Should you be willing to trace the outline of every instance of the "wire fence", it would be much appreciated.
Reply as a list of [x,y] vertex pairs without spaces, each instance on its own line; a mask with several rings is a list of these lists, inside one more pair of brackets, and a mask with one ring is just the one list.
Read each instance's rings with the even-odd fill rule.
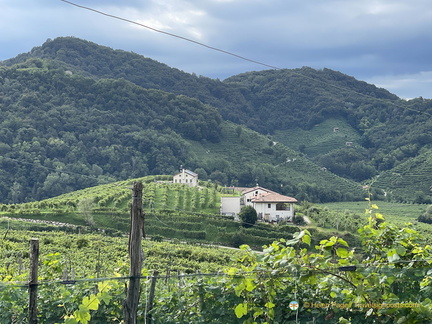
[[[391,268],[382,268],[376,273],[383,278],[393,276],[398,281],[391,285],[391,293],[395,295],[394,301],[382,301],[371,296],[369,301],[361,300],[354,302],[337,298],[325,298],[325,294],[309,295],[303,290],[305,285],[300,283],[312,273],[319,274],[324,278],[331,271],[342,277],[347,270],[353,275],[366,275],[371,272],[371,267],[345,267],[324,269],[298,269],[295,273],[267,271],[255,271],[230,274],[224,272],[187,274],[166,272],[160,276],[157,271],[140,277],[73,278],[40,281],[37,285],[37,315],[38,323],[68,323],[68,318],[72,316],[77,319],[89,316],[88,323],[121,323],[123,316],[123,306],[126,295],[125,288],[131,279],[140,279],[140,297],[137,317],[139,323],[244,323],[236,314],[236,306],[244,302],[238,292],[238,287],[249,279],[254,280],[256,288],[247,293],[251,299],[267,298],[274,287],[265,287],[269,279],[280,279],[281,287],[273,297],[276,304],[272,311],[278,316],[280,323],[313,323],[336,322],[341,315],[351,318],[352,323],[365,319],[368,309],[408,310],[420,307],[420,300],[406,299],[407,289],[419,287],[430,266],[407,270]],[[29,299],[30,283],[23,281],[4,281],[0,282],[0,320],[1,324],[16,323],[27,323],[29,319]],[[398,283],[409,283],[409,287],[400,285]]]

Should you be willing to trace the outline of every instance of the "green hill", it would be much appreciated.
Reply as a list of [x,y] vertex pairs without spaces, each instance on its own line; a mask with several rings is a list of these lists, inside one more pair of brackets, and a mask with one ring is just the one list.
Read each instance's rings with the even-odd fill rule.
[[[286,194],[322,202],[337,199],[357,199],[359,185],[352,182],[368,182],[382,172],[383,178],[412,159],[430,153],[432,142],[432,101],[421,98],[405,101],[385,90],[330,69],[317,70],[309,68],[274,70],[243,73],[221,81],[189,74],[136,54],[112,49],[73,37],[64,37],[48,41],[31,51],[0,63],[0,202],[15,203],[43,199],[90,186],[149,175],[171,174],[182,165],[200,173],[201,177],[227,185],[249,186],[258,183]],[[409,176],[399,183],[393,199],[409,201],[423,195],[426,201],[431,197],[426,185],[417,186],[419,192],[412,195],[417,179]],[[430,168],[430,161],[426,158],[424,169]],[[223,134],[223,128],[236,130]],[[386,185],[382,187],[388,192],[393,190]],[[248,128],[259,133],[249,133]],[[416,177],[422,179],[420,170]],[[230,121],[236,126],[227,126]]]
[[274,139],[291,148],[300,151],[310,157],[314,157],[323,155],[339,149],[345,148],[349,145],[356,147],[361,146],[361,134],[354,128],[344,119],[335,119],[329,118],[309,130],[305,130],[301,128],[293,128],[285,130],[277,130],[273,136]]
[[[104,232],[109,235],[116,236],[123,236],[129,231],[130,221],[130,205],[132,193],[131,189],[134,181],[139,181],[143,183],[143,208],[145,216],[145,233],[148,237],[158,241],[165,239],[208,244],[229,245],[237,248],[242,244],[248,244],[257,249],[280,238],[290,239],[299,228],[291,224],[287,225],[274,226],[262,223],[247,229],[241,227],[239,222],[233,220],[233,218],[219,215],[221,196],[227,194],[225,188],[217,186],[210,182],[201,182],[199,187],[192,187],[171,182],[172,176],[148,176],[146,177],[87,188],[40,201],[21,204],[0,204],[0,216],[13,218],[12,224],[2,218],[0,222],[0,228],[25,229],[35,231],[51,231],[62,230],[69,233]],[[227,190],[228,194],[233,195],[232,190]]]
[[[217,110],[192,98],[156,90],[145,89],[125,80],[95,79],[68,73],[48,60],[31,59],[24,62],[0,69],[0,75],[4,83],[0,138],[1,202],[16,203],[42,199],[99,184],[151,174],[173,174],[181,164],[198,171],[203,178],[229,185],[253,186],[257,183],[286,193],[312,198],[317,201],[359,198],[358,185],[352,183],[342,196],[333,193],[333,188],[343,181],[334,175],[326,175],[327,181],[320,181],[320,169],[304,159],[299,163],[302,174],[297,171],[285,170],[288,159],[302,159],[297,153],[278,144],[274,146],[271,138],[250,131],[244,127],[223,122]],[[203,154],[203,150],[212,152],[212,155]],[[306,171],[304,165],[311,166]]]
[[378,188],[382,189],[385,193],[388,200],[393,200],[409,202],[414,202],[422,204],[426,203],[430,204],[432,202],[429,195],[432,189],[432,155],[430,151],[426,151],[418,156],[410,159],[389,171],[383,172],[376,180],[373,185]]
[[302,154],[253,131],[243,128],[231,123],[221,123],[221,141],[217,143],[200,143],[194,142],[191,146],[191,150],[201,157],[203,167],[210,171],[209,177],[224,183],[229,183],[235,186],[239,185],[254,186],[258,184],[284,194],[295,197],[300,200],[319,201],[362,200],[366,194],[358,183],[339,177],[332,173],[323,169],[306,158]]

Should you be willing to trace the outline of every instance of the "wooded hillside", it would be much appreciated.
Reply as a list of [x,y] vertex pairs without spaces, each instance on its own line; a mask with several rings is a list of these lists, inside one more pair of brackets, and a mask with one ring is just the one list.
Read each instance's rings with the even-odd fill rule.
[[[403,201],[431,202],[429,185],[432,181],[431,166],[432,120],[432,101],[421,98],[405,101],[385,90],[329,69],[317,70],[305,67],[292,70],[273,70],[244,73],[222,81],[189,74],[136,54],[112,49],[72,37],[50,40],[26,53],[0,63],[0,202],[9,203],[37,200],[102,183],[154,174],[172,174],[182,165],[199,172],[201,178],[213,180],[225,185],[263,185],[283,193],[314,201],[328,201],[358,199],[361,185],[382,174],[374,184],[378,197]],[[404,181],[393,181],[395,172],[403,177]]]

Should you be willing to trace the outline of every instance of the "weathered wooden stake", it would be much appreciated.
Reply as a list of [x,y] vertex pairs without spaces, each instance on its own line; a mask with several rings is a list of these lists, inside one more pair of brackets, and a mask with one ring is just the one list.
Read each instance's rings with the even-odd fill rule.
[[39,250],[39,240],[34,238],[30,240],[30,267],[29,290],[29,324],[38,324],[37,315],[37,299],[38,277],[38,272]]
[[205,309],[204,308],[205,306],[204,291],[201,272],[199,269],[197,273],[198,277],[198,283],[197,281],[199,297],[201,314],[203,314]]
[[143,184],[140,182],[134,182],[133,189],[131,211],[131,218],[129,240],[130,276],[128,289],[127,290],[127,296],[124,302],[123,308],[124,324],[137,324],[137,311],[140,294],[140,280],[143,260],[144,258],[141,242],[144,235],[144,214],[142,210],[142,196]]
[[153,307],[153,300],[154,302],[156,283],[157,277],[159,273],[157,270],[155,270],[151,279],[151,283],[149,295],[146,306],[146,324],[151,324],[152,322],[152,318],[151,311]]

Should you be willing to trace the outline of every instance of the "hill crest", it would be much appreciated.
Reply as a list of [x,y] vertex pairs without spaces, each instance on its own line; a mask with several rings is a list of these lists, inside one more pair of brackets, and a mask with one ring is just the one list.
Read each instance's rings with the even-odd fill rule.
[[[279,176],[261,166],[270,157],[274,159],[270,164],[279,165],[282,161],[275,154],[274,142],[287,145],[305,157],[316,166],[351,180],[365,181],[382,172],[387,171],[430,149],[432,140],[430,123],[428,117],[432,112],[431,100],[418,99],[405,102],[389,92],[330,69],[316,70],[306,67],[290,70],[273,70],[243,73],[221,81],[189,74],[137,54],[112,49],[73,37],[61,37],[47,42],[27,53],[1,63],[2,105],[0,152],[4,153],[0,166],[5,184],[0,190],[5,200],[10,202],[45,197],[47,191],[78,189],[96,182],[73,179],[71,174],[61,173],[61,169],[72,169],[74,173],[94,174],[99,181],[108,181],[149,174],[169,173],[181,164],[188,165],[214,179],[246,185],[252,184],[254,175],[263,173],[271,186],[285,182],[296,191],[303,182],[299,177],[290,184],[289,175]],[[233,165],[231,156],[221,153],[215,158],[217,162],[210,162],[195,148],[221,142],[221,147],[228,147],[220,128],[222,119],[236,123],[234,134],[248,133],[245,127],[262,133],[259,143],[269,142],[264,147],[255,143],[236,147],[237,151],[229,154],[239,154],[244,157],[238,167]],[[340,120],[355,136],[356,150],[340,147],[340,139],[333,136],[319,143],[302,141],[300,134],[310,133],[332,120]],[[303,176],[308,182],[305,190],[310,198],[314,186],[325,186]],[[33,169],[46,168],[30,180],[26,178]],[[36,163],[25,171],[19,171],[20,163]],[[261,147],[259,156],[254,146]],[[253,156],[246,151],[256,152]]]

